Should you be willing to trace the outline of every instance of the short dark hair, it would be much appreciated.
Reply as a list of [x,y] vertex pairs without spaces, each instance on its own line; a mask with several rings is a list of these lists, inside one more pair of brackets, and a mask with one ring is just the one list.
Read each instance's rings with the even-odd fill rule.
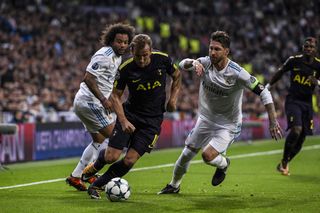
[[307,37],[306,39],[305,37],[304,43],[307,42],[315,42],[316,47],[318,43],[316,38],[314,37]]
[[117,23],[118,24],[107,25],[106,27],[102,32],[101,38],[100,39],[101,43],[105,46],[110,46],[113,41],[114,41],[116,34],[127,34],[129,38],[129,43],[131,42],[135,32],[135,28],[127,24]]
[[152,47],[152,40],[149,35],[143,34],[139,34],[135,36],[134,35],[134,39],[133,37],[130,47],[131,45],[131,48],[136,48],[140,49],[144,48],[146,44],[150,46],[151,49]]
[[216,41],[220,43],[221,43],[224,48],[230,48],[230,38],[228,34],[226,32],[222,31],[216,31],[212,33],[210,38],[212,41]]

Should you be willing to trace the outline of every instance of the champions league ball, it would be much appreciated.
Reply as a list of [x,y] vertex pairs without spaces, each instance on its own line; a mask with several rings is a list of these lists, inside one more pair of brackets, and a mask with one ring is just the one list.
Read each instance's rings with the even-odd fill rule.
[[127,181],[124,179],[117,177],[118,178],[113,178],[112,180],[108,182],[105,188],[106,195],[108,199],[109,200],[113,202],[122,201],[126,200],[130,197],[131,191],[130,192],[130,187]]

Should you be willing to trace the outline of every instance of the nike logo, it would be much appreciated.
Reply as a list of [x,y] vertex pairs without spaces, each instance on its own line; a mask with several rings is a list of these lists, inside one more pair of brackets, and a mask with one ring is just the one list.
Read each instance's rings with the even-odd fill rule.
[[135,83],[140,81],[142,79],[135,79],[137,80],[132,80],[132,83]]

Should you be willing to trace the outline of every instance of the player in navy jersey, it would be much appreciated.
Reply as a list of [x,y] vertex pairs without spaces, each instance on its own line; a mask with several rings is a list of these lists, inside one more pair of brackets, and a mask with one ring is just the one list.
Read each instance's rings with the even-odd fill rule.
[[[84,180],[90,177],[103,168],[105,164],[112,164],[107,171],[92,184],[88,189],[88,194],[95,199],[101,199],[98,191],[114,177],[121,177],[127,174],[140,157],[146,152],[150,153],[156,143],[161,130],[161,124],[163,120],[163,113],[166,111],[175,111],[178,93],[181,83],[181,76],[180,72],[167,54],[156,51],[152,51],[152,40],[148,35],[142,34],[134,36],[131,46],[133,57],[124,62],[119,68],[120,77],[115,83],[112,95],[112,101],[115,113],[117,114],[117,119],[113,134],[110,139],[108,149],[100,151],[99,156],[95,163],[89,165],[85,168],[82,176]],[[172,77],[171,94],[165,107],[166,97],[166,82],[167,74]],[[129,96],[126,102],[122,106],[121,101],[122,94],[127,86],[129,91]],[[129,149],[121,160],[117,161],[125,147]]]
[[315,87],[319,85],[320,67],[320,60],[315,57],[317,52],[317,40],[311,36],[305,39],[303,46],[303,54],[289,57],[272,78],[269,87],[275,84],[286,72],[290,72],[290,86],[285,104],[285,110],[287,118],[287,130],[290,130],[285,142],[282,161],[277,165],[277,170],[284,175],[290,175],[288,163],[298,154],[301,149],[307,135],[312,135],[313,125],[313,120],[312,97]]

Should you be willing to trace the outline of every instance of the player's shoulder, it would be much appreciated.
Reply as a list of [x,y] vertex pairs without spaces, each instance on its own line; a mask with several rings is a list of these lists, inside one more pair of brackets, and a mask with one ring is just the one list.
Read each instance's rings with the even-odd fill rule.
[[124,57],[122,62],[118,69],[119,69],[119,71],[125,70],[126,69],[132,65],[134,61],[133,58],[133,56],[129,55],[131,56],[128,56]]
[[166,53],[158,50],[154,50],[151,52],[152,54],[153,55],[160,58],[167,58],[170,56]]
[[288,58],[288,60],[294,61],[298,61],[303,59],[303,55],[301,54],[296,54],[298,55],[293,55]]
[[314,58],[317,63],[320,63],[320,58],[314,57],[316,58]]
[[230,60],[227,66],[229,70],[231,70],[235,72],[236,73],[240,73],[243,68],[237,63],[231,60]]
[[114,52],[112,48],[107,46],[100,48],[99,50],[95,52],[95,53],[92,57],[92,59],[97,58],[102,58],[106,59],[108,58],[112,58],[115,53]]
[[209,67],[210,67],[211,63],[210,57],[208,56],[203,56],[205,57],[200,57],[195,60],[198,60],[204,67],[206,71]]

